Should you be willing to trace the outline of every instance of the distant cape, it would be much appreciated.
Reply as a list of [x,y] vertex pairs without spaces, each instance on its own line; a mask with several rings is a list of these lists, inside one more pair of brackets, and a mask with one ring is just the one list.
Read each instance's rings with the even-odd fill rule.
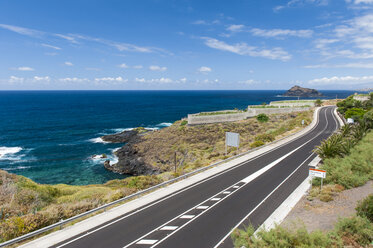
[[294,97],[319,97],[323,96],[321,93],[314,89],[304,88],[296,85],[283,94],[283,96]]

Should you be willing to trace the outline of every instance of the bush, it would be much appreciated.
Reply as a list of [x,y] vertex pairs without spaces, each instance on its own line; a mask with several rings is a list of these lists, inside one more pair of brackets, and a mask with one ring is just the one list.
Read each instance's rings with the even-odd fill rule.
[[271,142],[275,140],[274,136],[271,134],[260,134],[261,135],[257,135],[255,138],[255,141],[263,141],[264,143],[267,142]]
[[372,222],[373,222],[373,193],[363,200],[364,201],[359,202],[358,206],[356,207],[357,215],[361,217],[364,217],[368,219]]
[[256,117],[259,122],[263,123],[268,121],[269,119],[269,117],[267,115],[263,114],[258,114],[260,115],[256,115],[258,116]]
[[345,245],[351,245],[355,247],[365,246],[370,244],[373,240],[373,224],[368,219],[358,216],[354,216],[356,217],[340,219],[336,225],[335,230],[339,236],[343,237]]
[[261,146],[263,146],[265,143],[262,141],[259,140],[255,141],[252,143],[250,145],[251,148],[255,148]]
[[357,120],[363,117],[366,112],[364,109],[360,108],[350,108],[352,109],[348,109],[345,113],[345,117],[346,119],[350,118],[354,118],[352,119]]
[[188,124],[188,121],[187,120],[183,120],[180,124],[180,126],[184,126]]
[[321,106],[322,105],[322,101],[319,99],[318,98],[315,102],[316,107],[317,106]]

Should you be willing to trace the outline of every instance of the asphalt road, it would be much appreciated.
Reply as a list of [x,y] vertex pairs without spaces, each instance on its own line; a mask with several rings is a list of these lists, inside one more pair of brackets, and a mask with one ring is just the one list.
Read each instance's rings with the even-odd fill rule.
[[229,235],[233,228],[237,226],[241,228],[250,224],[259,227],[269,216],[299,185],[308,175],[308,164],[316,155],[312,152],[314,147],[336,130],[338,123],[333,114],[334,107],[321,108],[319,115],[319,122],[311,131],[292,141],[273,150],[249,160],[223,173],[204,180],[174,194],[170,197],[166,197],[144,207],[135,213],[125,214],[120,221],[111,221],[100,228],[96,227],[90,231],[90,235],[79,235],[63,242],[53,247],[165,247],[169,248],[198,247],[234,247]]

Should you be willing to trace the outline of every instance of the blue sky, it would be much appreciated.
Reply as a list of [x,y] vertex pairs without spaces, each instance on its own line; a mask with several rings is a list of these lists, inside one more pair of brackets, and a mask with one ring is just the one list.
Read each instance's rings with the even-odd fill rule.
[[295,84],[318,89],[358,89],[373,86],[373,0],[216,0],[212,1],[190,0],[121,0],[63,0],[0,0],[0,90],[79,89],[125,90],[142,89],[146,90],[219,89],[287,89]]

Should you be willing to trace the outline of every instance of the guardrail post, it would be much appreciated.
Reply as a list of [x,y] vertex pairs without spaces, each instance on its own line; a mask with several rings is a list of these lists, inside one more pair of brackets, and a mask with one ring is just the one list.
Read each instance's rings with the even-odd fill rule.
[[59,227],[61,231],[62,227],[63,229],[63,223],[62,225],[63,219],[61,219],[60,222],[61,223]]

